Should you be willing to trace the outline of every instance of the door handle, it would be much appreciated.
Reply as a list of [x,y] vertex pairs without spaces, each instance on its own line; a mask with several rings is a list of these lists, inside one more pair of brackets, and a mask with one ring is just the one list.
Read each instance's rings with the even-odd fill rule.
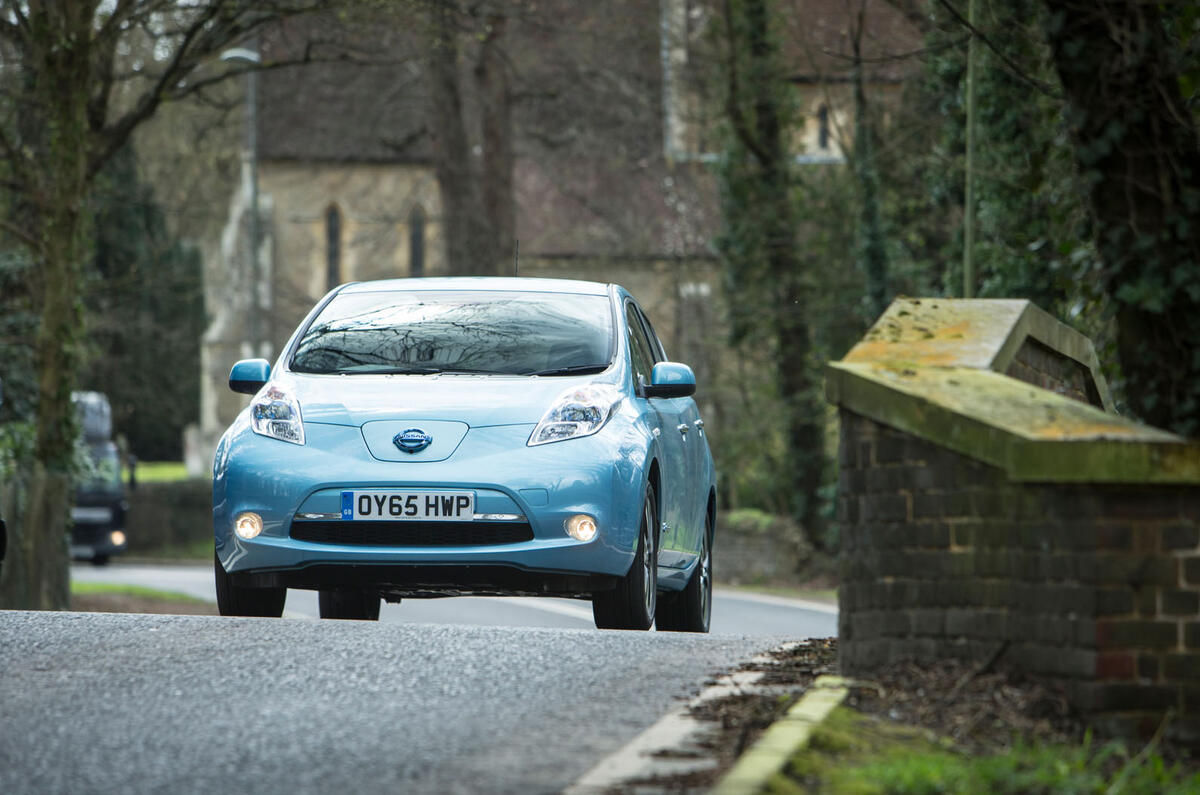
[[686,436],[690,429],[690,426],[684,423],[677,426],[677,430],[683,435]]
[[704,427],[704,421],[701,419],[696,419],[693,424],[699,432],[703,433]]

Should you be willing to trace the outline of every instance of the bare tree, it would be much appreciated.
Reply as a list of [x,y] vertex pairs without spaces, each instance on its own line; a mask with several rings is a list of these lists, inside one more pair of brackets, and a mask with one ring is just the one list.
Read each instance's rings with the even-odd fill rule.
[[[8,205],[0,229],[33,258],[41,319],[35,342],[38,389],[37,435],[26,510],[15,526],[14,541],[0,586],[0,605],[61,610],[68,602],[66,527],[71,500],[70,475],[76,430],[71,399],[83,349],[82,273],[90,252],[87,200],[99,173],[128,140],[161,106],[202,90],[229,76],[229,70],[207,68],[221,51],[283,15],[300,13],[319,5],[319,0],[198,0],[182,3],[171,0],[78,0],[54,3],[1,0],[0,5],[0,53],[4,68],[0,80],[0,185]],[[124,58],[135,39],[153,41],[152,59]]]
[[[506,49],[510,17],[519,11],[521,2],[493,2],[462,4],[449,0],[416,0],[415,10],[426,26],[425,49],[428,79],[428,132],[443,204],[443,221],[451,275],[486,275],[499,273],[514,256],[516,211],[513,192],[514,156],[510,71]],[[392,13],[412,13],[398,6]]]

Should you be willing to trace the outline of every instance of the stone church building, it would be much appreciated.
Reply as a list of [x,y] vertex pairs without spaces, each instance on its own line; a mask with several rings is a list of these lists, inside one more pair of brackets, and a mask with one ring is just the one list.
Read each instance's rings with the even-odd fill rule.
[[[539,107],[535,115],[553,127],[535,130],[514,109],[516,226],[520,275],[620,282],[640,298],[672,357],[692,365],[701,384],[714,377],[725,346],[721,322],[722,271],[710,242],[721,226],[713,167],[717,143],[691,77],[690,57],[700,34],[696,0],[621,0],[623,14],[605,14],[591,6],[559,0],[562,14],[589,17],[559,30],[589,30],[589,38],[512,32],[512,66],[532,86],[550,86],[563,79],[560,106]],[[258,355],[273,361],[304,314],[331,288],[347,281],[441,275],[447,271],[441,195],[427,135],[428,83],[420,58],[396,58],[384,63],[337,59],[259,73],[254,108],[255,158],[247,153],[220,237],[203,242],[208,329],[202,341],[201,422],[185,435],[188,469],[197,475],[209,470],[217,439],[247,401],[225,385],[233,361]],[[849,116],[845,81],[828,73],[842,62],[797,55],[797,77],[807,112],[798,158],[819,168],[842,162]],[[810,0],[821,9],[809,40],[809,51],[825,50],[845,32],[836,22],[846,13],[836,0]],[[415,45],[406,32],[380,25],[369,31],[374,52],[412,53]],[[285,29],[260,44],[264,62],[281,57],[293,32]],[[911,36],[898,19],[884,15],[880,37]],[[606,78],[589,83],[575,75],[603,73]],[[250,209],[257,200],[257,225]]]

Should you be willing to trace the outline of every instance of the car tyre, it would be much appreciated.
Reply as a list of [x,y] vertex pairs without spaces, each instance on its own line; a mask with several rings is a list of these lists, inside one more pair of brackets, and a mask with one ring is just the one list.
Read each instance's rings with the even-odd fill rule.
[[657,599],[657,532],[658,523],[657,504],[653,488],[648,485],[642,511],[638,540],[633,561],[629,570],[613,589],[594,593],[592,601],[595,624],[599,629],[647,630],[654,624]]
[[92,565],[99,567],[105,566],[110,562],[110,558],[109,554],[94,554],[91,560]]
[[222,616],[282,617],[287,588],[279,587],[260,588],[239,586],[233,583],[214,552],[214,570],[218,609]]
[[380,613],[381,599],[378,593],[354,591],[320,590],[319,595],[319,612],[322,619],[364,620],[377,621]]
[[659,630],[672,631],[707,633],[710,627],[712,596],[712,556],[713,524],[712,517],[708,514],[700,552],[700,560],[682,592],[661,595],[655,624]]

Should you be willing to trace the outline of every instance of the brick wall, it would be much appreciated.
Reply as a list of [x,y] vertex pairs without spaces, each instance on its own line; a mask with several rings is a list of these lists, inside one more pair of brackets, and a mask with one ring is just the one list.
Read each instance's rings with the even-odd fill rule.
[[903,657],[926,661],[948,656],[984,660],[1003,648],[1000,661],[1061,684],[1069,699],[1105,733],[1129,734],[1153,732],[1168,709],[1175,712],[1169,732],[1180,740],[1200,744],[1200,490],[1193,485],[1121,485],[1014,482],[1005,472],[842,408],[841,415],[839,518],[841,526],[840,663],[846,675],[868,675],[875,667]]
[[1095,383],[1086,367],[1069,357],[1029,337],[1023,342],[1006,371],[1006,375],[1088,404],[1102,408],[1103,404]]

